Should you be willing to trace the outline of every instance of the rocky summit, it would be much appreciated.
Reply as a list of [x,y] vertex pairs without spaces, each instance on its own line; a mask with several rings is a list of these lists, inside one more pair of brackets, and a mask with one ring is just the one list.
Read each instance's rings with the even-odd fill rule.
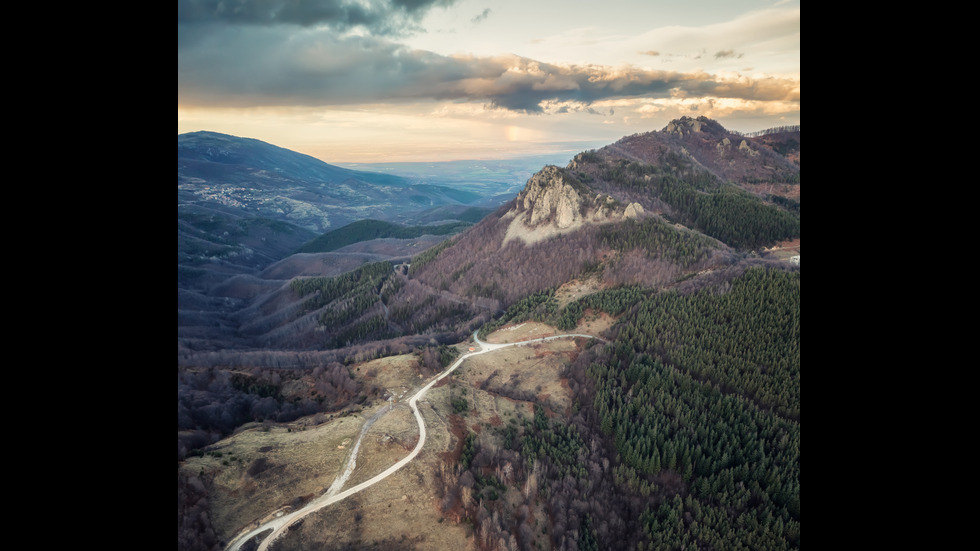
[[504,216],[512,219],[504,243],[517,237],[528,243],[533,243],[562,231],[572,231],[586,224],[594,224],[636,217],[643,213],[643,207],[637,203],[624,204],[607,194],[596,193],[576,179],[568,170],[553,166],[547,166],[530,178],[525,187],[517,196],[512,207]]

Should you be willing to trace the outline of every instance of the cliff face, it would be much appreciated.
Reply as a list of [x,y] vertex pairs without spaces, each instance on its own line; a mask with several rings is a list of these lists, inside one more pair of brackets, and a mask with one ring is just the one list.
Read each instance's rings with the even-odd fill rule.
[[626,217],[637,217],[643,214],[643,207],[636,203],[624,205],[610,196],[592,192],[563,169],[553,166],[547,166],[531,177],[525,187],[516,198],[514,207],[503,216],[512,218],[504,243],[518,238],[529,244],[534,243],[564,231],[573,231],[585,224],[618,221]]
[[584,199],[566,177],[564,171],[549,165],[531,177],[525,188],[517,197],[517,204],[525,213],[523,219],[528,227],[534,228],[546,222],[552,222],[557,229],[565,229],[581,223],[583,219],[582,210]]

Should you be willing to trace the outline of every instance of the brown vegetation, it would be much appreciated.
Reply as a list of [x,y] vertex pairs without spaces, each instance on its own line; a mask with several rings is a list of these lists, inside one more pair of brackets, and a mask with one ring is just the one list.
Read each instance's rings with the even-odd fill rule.
[[[318,320],[340,308],[338,301],[307,313],[303,298],[275,278],[330,274],[336,268],[297,257],[269,268],[263,275],[226,279],[217,298],[179,292],[179,322],[178,395],[178,549],[190,551],[219,549],[241,527],[275,511],[296,508],[324,492],[333,481],[368,415],[391,403],[395,408],[367,431],[350,485],[367,479],[404,456],[418,441],[417,425],[404,400],[466,347],[471,333],[528,295],[552,289],[558,309],[592,293],[624,285],[686,293],[716,285],[722,290],[733,277],[752,265],[776,264],[799,251],[799,237],[769,250],[737,251],[722,244],[687,265],[636,247],[614,247],[593,224],[528,244],[519,239],[505,242],[513,201],[458,237],[426,263],[392,271],[366,295],[368,305],[342,327],[324,327]],[[593,403],[595,381],[585,371],[600,353],[592,342],[564,340],[507,349],[470,358],[458,371],[435,386],[420,405],[430,439],[417,459],[381,484],[301,521],[276,546],[280,549],[578,549],[584,533],[632,549],[645,540],[637,519],[672,496],[691,495],[687,477],[668,468],[626,484],[614,435],[603,434]],[[710,131],[682,138],[685,148],[700,159],[709,151],[719,158],[703,164],[761,196],[770,194],[799,200],[799,136],[747,138],[747,148],[771,145],[774,150],[754,158],[745,147],[726,149]],[[629,187],[603,175],[613,166],[583,161],[569,170],[598,192],[614,194],[617,201],[638,202],[649,216],[672,215],[671,206],[641,187]],[[603,160],[655,163],[668,158],[670,137],[637,134],[593,154]],[[557,329],[539,321],[506,324],[486,338],[489,343],[513,342],[555,334]],[[575,332],[607,336],[619,332],[611,315],[586,308]],[[379,329],[343,340],[335,336],[370,319],[380,319]],[[216,304],[225,305],[219,314],[197,314]],[[762,156],[772,163],[761,167],[749,163]],[[391,253],[384,243],[371,252]]]

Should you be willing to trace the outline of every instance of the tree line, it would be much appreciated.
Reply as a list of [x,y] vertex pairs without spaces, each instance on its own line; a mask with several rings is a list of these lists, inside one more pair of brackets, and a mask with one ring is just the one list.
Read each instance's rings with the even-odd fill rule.
[[[575,402],[570,412],[553,412],[538,404],[532,416],[514,419],[494,430],[502,448],[471,435],[466,437],[465,464],[446,474],[443,505],[446,512],[456,511],[473,524],[481,549],[603,549],[796,549],[800,547],[799,271],[752,265],[734,277],[713,279],[711,285],[667,292],[640,286],[621,287],[596,293],[555,311],[550,305],[554,294],[548,290],[514,304],[504,317],[560,319],[571,326],[586,309],[603,310],[620,317],[607,345],[587,347],[564,371]],[[519,498],[493,499],[495,483],[491,477],[521,490]],[[549,522],[533,522],[526,512],[544,503]]]
[[734,185],[722,182],[708,171],[697,168],[689,159],[677,153],[664,150],[660,154],[659,163],[655,165],[622,159],[608,161],[594,150],[577,155],[580,179],[589,181],[591,186],[602,192],[634,193],[636,198],[648,208],[660,201],[667,209],[666,214],[680,223],[692,227],[737,249],[744,250],[754,249],[776,242],[799,237],[800,229],[799,210],[784,202],[770,204]]
[[[339,410],[377,391],[354,378],[348,366],[334,362],[318,366],[308,371],[261,368],[239,368],[234,370],[218,368],[186,369],[178,370],[178,461],[230,434],[239,427],[249,422],[287,422],[316,413]],[[311,391],[305,395],[284,395],[282,391],[287,381],[305,379]]]
[[398,287],[398,283],[390,283],[394,278],[393,263],[384,261],[366,264],[350,272],[332,277],[294,278],[290,283],[291,288],[299,297],[304,298],[303,312],[319,311],[318,322],[323,331],[322,343],[325,348],[340,348],[365,341],[389,339],[399,336],[400,332],[390,329],[382,301],[386,295],[390,297]]
[[684,223],[693,226],[735,248],[743,250],[756,249],[776,242],[800,237],[800,218],[798,212],[792,213],[765,203],[758,198],[732,185],[724,185],[715,193],[701,193],[692,186],[677,183],[665,188],[662,198],[678,211],[677,217]]
[[709,257],[712,250],[718,248],[718,243],[700,234],[688,231],[683,231],[670,225],[659,217],[648,217],[638,221],[630,219],[622,223],[602,226],[599,232],[599,238],[605,245],[622,252],[634,249],[642,250],[651,257],[675,264],[683,268],[687,268]]
[[747,547],[761,549],[799,548],[800,496],[799,272],[759,269],[748,270],[723,293],[701,292],[686,296],[669,293],[654,294],[631,312],[606,356],[588,366],[588,373],[595,382],[594,408],[603,434],[612,439],[622,461],[616,478],[633,491],[654,492],[648,481],[664,472],[677,473],[688,487],[688,493],[644,512],[644,530],[649,548],[698,546],[728,548],[732,537]]

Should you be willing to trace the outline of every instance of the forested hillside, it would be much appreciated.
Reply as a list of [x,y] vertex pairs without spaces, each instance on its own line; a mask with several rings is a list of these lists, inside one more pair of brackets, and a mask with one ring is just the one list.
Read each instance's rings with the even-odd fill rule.
[[[748,137],[729,132],[712,120],[684,118],[660,131],[631,136],[603,148],[582,152],[565,167],[544,167],[514,199],[474,223],[410,227],[366,220],[308,241],[312,257],[369,238],[445,233],[448,238],[409,259],[366,261],[345,272],[274,279],[240,279],[233,296],[244,305],[214,326],[214,333],[235,337],[178,349],[178,461],[201,454],[246,423],[282,423],[312,415],[322,423],[382,402],[385,391],[375,367],[369,377],[359,371],[367,362],[391,357],[408,358],[419,381],[445,368],[476,330],[484,339],[502,329],[534,321],[556,332],[577,332],[591,320],[607,320],[596,340],[580,339],[558,372],[569,406],[558,406],[538,389],[516,389],[521,369],[536,370],[541,357],[529,353],[506,385],[493,390],[491,373],[470,387],[530,413],[478,423],[472,418],[477,401],[453,390],[445,404],[432,401],[432,412],[452,427],[452,453],[439,454],[438,495],[430,498],[445,521],[465,525],[479,550],[716,549],[784,550],[800,548],[800,195],[798,127]],[[189,477],[178,482],[186,532],[207,532],[207,483]],[[772,253],[792,247],[795,260]],[[218,549],[202,543],[185,549]]]
[[328,252],[356,243],[381,238],[391,238],[402,239],[415,238],[425,235],[433,235],[446,236],[456,234],[473,224],[464,222],[455,222],[430,226],[408,226],[377,220],[366,219],[358,221],[328,232],[314,239],[300,247],[298,252],[305,253]]
[[[555,213],[530,225],[521,221],[534,207],[514,198],[464,232],[466,221],[419,227],[365,219],[306,241],[300,253],[321,254],[354,243],[381,237],[411,239],[424,234],[452,236],[412,260],[407,272],[396,271],[393,261],[384,289],[341,302],[321,301],[316,308],[341,311],[312,312],[300,288],[287,281],[256,281],[251,288],[263,292],[277,284],[274,296],[253,296],[241,285],[221,290],[222,305],[249,295],[250,304],[233,317],[201,320],[200,324],[221,327],[240,322],[237,337],[221,347],[227,357],[190,351],[182,361],[202,365],[230,362],[246,348],[319,350],[369,346],[384,340],[388,349],[402,349],[395,340],[426,333],[442,343],[458,339],[466,331],[485,322],[528,295],[555,288],[575,278],[595,277],[599,286],[638,285],[661,288],[693,274],[737,263],[771,246],[800,238],[798,145],[793,151],[796,165],[765,146],[710,149],[705,143],[723,144],[739,138],[701,119],[678,122],[703,129],[680,136],[664,131],[629,137],[609,146],[579,154],[565,167],[548,167],[536,176],[542,188],[555,187],[554,201],[566,201],[562,216],[577,220],[572,226],[559,228]],[[768,168],[774,193],[757,194],[747,190],[760,180],[758,163]],[[261,323],[245,318],[259,302],[263,302]],[[741,167],[731,173],[742,180],[725,180],[730,175],[711,166]],[[711,152],[711,161],[693,155],[686,148]]]
[[[532,548],[527,542],[541,541],[541,534],[534,534],[527,512],[543,501],[551,517],[544,539],[555,549],[792,549],[800,547],[800,273],[761,265],[697,290],[664,293],[642,288],[620,288],[593,295],[558,312],[548,292],[540,294],[507,312],[508,320],[572,320],[589,309],[623,316],[609,345],[592,347],[565,370],[577,404],[570,417],[537,406],[534,416],[498,429],[505,444],[502,449],[483,449],[467,438],[442,504],[445,512],[469,502],[464,511],[479,529],[478,541],[508,540],[513,534],[520,550]],[[538,487],[538,493],[526,493],[524,504],[513,504],[489,497],[505,483],[513,487]],[[481,507],[463,496],[484,496]],[[514,473],[505,481],[500,472]]]

